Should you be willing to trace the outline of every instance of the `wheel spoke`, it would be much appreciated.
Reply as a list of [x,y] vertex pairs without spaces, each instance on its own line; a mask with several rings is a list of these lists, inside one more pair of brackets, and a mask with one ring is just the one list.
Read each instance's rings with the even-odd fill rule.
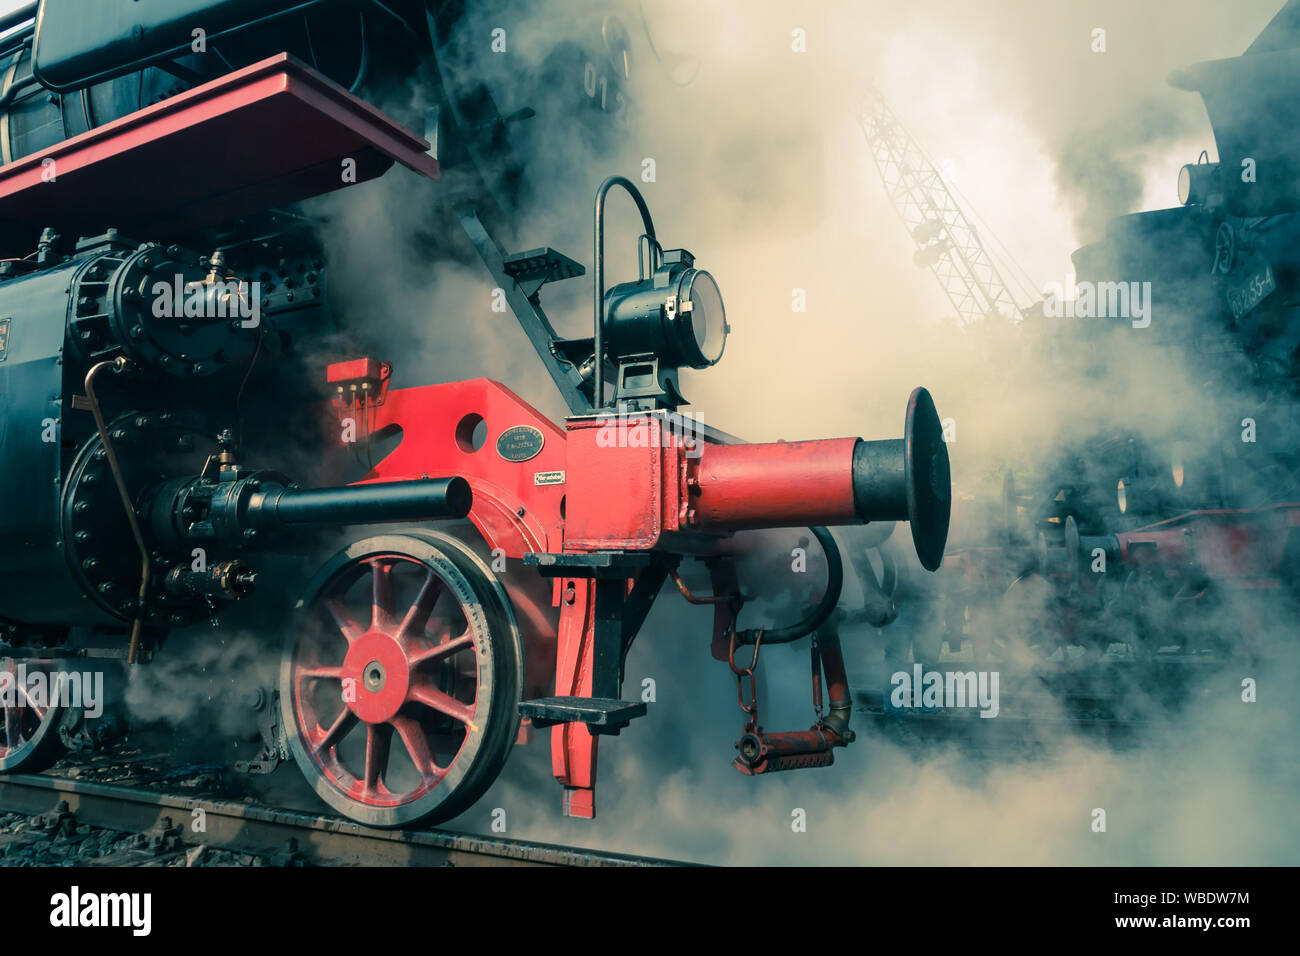
[[392,579],[392,563],[376,560],[371,562],[372,576],[372,618],[370,626],[372,630],[391,628],[395,614]]
[[[43,718],[48,705],[42,707],[37,698],[33,696],[32,689],[19,687],[16,699],[17,707],[30,710],[35,717],[38,725]],[[53,675],[47,675],[46,688],[50,700],[60,697],[66,699],[67,690],[66,677],[57,678]]]
[[408,699],[419,702],[468,726],[471,724],[474,710],[473,705],[463,703],[446,693],[434,687],[425,681],[413,680],[408,692]]
[[442,591],[442,580],[430,569],[415,601],[408,610],[400,626],[398,633],[401,638],[405,638],[422,633],[433,609]]
[[382,776],[387,767],[393,729],[390,724],[369,724],[367,728],[364,780],[364,790],[369,794],[376,794],[380,788]]
[[349,708],[344,708],[323,737],[312,747],[318,754],[327,752],[338,744],[349,730],[359,721],[356,716]]
[[4,709],[6,746],[11,749],[18,746],[20,730],[20,709],[16,706],[6,706]]
[[327,679],[342,680],[342,668],[338,666],[333,667],[323,666],[316,667],[302,667],[297,670],[296,675],[299,680],[312,679]]
[[415,719],[399,714],[393,718],[391,722],[401,739],[416,770],[424,777],[440,777],[445,773],[445,769],[438,766],[425,733]]
[[440,661],[463,650],[474,648],[472,636],[465,635],[453,640],[448,640],[431,648],[414,653],[409,657],[412,667],[419,666],[426,663]]
[[364,628],[350,617],[340,597],[334,597],[326,600],[324,604],[339,630],[350,646],[363,633]]

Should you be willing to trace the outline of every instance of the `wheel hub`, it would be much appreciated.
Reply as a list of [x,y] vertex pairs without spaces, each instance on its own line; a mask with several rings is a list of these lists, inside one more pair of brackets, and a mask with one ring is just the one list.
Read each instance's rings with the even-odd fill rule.
[[405,702],[410,684],[410,665],[403,647],[396,637],[380,630],[373,630],[364,634],[351,645],[342,666],[343,696],[345,704],[358,718],[367,723],[383,723],[393,718]]

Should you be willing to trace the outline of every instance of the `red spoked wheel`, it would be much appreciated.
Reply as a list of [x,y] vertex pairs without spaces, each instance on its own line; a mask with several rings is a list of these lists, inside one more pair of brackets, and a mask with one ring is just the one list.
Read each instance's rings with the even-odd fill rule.
[[485,564],[455,538],[423,531],[379,536],[359,541],[335,555],[315,578],[301,607],[302,620],[286,642],[281,669],[282,711],[290,748],[301,770],[323,799],[350,819],[379,828],[448,820],[471,805],[497,777],[515,741],[524,668],[520,633],[504,591]]
[[65,709],[61,706],[52,706],[54,662],[47,660],[29,660],[17,661],[11,658],[0,658],[0,773],[35,772],[46,769],[62,755],[65,749],[58,732],[58,726]]

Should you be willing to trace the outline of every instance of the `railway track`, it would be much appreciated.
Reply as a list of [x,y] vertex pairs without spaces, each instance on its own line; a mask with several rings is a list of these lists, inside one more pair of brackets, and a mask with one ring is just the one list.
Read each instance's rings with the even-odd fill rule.
[[392,831],[368,829],[344,819],[48,775],[0,775],[0,811],[35,819],[35,830],[63,834],[84,840],[88,831],[99,830],[127,835],[107,856],[85,860],[87,865],[180,865],[182,856],[202,854],[205,848],[239,855],[269,865],[398,866],[646,866],[684,865],[674,861],[435,830]]

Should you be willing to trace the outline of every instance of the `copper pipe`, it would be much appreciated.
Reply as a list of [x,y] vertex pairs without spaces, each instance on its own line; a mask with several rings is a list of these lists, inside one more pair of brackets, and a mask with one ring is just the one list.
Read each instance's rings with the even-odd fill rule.
[[699,605],[711,605],[722,604],[736,601],[743,602],[748,600],[739,594],[706,596],[696,596],[691,592],[676,570],[672,569],[669,573],[679,591],[688,603]]
[[85,378],[85,387],[88,404],[105,451],[107,461],[125,511],[131,531],[141,555],[141,579],[138,593],[136,613],[133,621],[127,659],[128,664],[134,664],[138,656],[146,599],[150,578],[150,565],[148,552],[129,492],[126,486],[94,389],[94,378],[106,368],[112,367],[115,372],[120,372],[126,368],[127,360],[120,356],[115,359],[100,362],[90,368]]
[[852,712],[852,700],[838,634],[822,632],[817,637],[817,653],[821,660],[820,670],[824,669],[827,695],[829,699],[829,713],[821,723],[847,744],[855,739],[855,734],[849,728]]

